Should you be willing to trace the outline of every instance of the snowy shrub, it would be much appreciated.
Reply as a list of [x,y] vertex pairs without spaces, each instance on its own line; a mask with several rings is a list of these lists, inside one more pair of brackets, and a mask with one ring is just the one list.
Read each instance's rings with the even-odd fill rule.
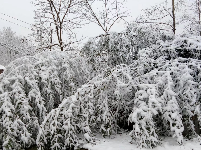
[[142,84],[140,85],[139,86],[139,90],[135,93],[134,104],[133,112],[130,115],[128,121],[134,123],[133,128],[133,129],[130,133],[132,139],[136,141],[138,146],[142,148],[142,147],[151,148],[155,147],[159,142],[155,127],[153,118],[158,114],[158,111],[161,111],[161,105],[159,101],[158,100],[156,92],[155,85],[149,84]]
[[164,57],[168,60],[173,59],[175,59],[179,57],[186,58],[201,59],[200,38],[201,37],[192,36],[190,37],[176,37],[174,40],[170,41],[165,41],[159,40],[154,44],[149,47],[139,50],[138,57],[139,58],[144,57],[148,57],[154,59],[158,59],[158,58],[163,56]]
[[[6,82],[11,83],[10,89],[4,93],[0,95],[0,106],[1,121],[0,119],[1,124],[1,128],[2,130],[0,134],[2,134],[3,140],[3,147],[7,149],[16,149],[15,145],[19,149],[23,148],[28,147],[34,143],[36,136],[35,132],[36,132],[39,126],[37,115],[33,113],[32,109],[33,109],[28,101],[28,97],[26,95],[24,90],[23,89],[23,80],[19,76],[15,78],[13,78],[9,81]],[[38,106],[41,107],[43,106]]]
[[138,52],[138,50],[145,48],[147,48],[157,43],[158,39],[159,40],[167,41],[172,40],[172,37],[164,34],[156,25],[135,23],[130,23],[127,27],[125,33],[126,31],[126,37],[129,44],[130,42],[130,49],[136,49],[134,50]]
[[199,121],[194,117],[196,116],[200,116],[200,111],[195,111],[196,109],[200,104],[200,97],[199,84],[200,82],[199,75],[201,71],[200,64],[200,62],[196,60],[192,59],[185,59],[181,58],[179,59],[174,61],[170,64],[165,65],[164,68],[168,68],[172,73],[172,78],[175,86],[174,90],[177,94],[177,101],[179,106],[181,110],[183,124],[185,128],[184,135],[189,138],[191,138],[196,135],[199,134],[200,130],[195,126],[197,121]]
[[173,47],[169,47],[170,42],[166,41],[167,42],[164,42],[160,40],[161,41],[157,41],[157,44],[153,45],[150,46],[150,47],[139,50],[138,56],[139,60],[141,58],[145,59],[146,58],[150,59],[151,58],[155,60],[156,60],[161,57],[163,57],[167,60],[173,59],[177,58],[177,54],[178,55],[176,51],[174,51],[176,50],[171,48]]
[[[164,33],[161,32],[157,27],[141,25],[133,23],[128,25],[126,30],[120,33],[112,32],[107,35],[101,35],[95,38],[91,38],[83,47],[82,50],[82,54],[86,56],[88,59],[88,61],[93,67],[96,71],[101,69],[102,68],[101,64],[103,63],[101,62],[106,62],[108,66],[112,68],[116,66],[116,65],[125,64],[131,64],[138,58],[137,55],[139,50],[143,48],[147,48],[154,44],[156,44],[158,40],[163,40]],[[103,53],[105,56],[104,60],[103,58]]]
[[171,47],[177,51],[179,57],[188,58],[201,59],[201,46],[200,44],[201,40],[200,36],[192,36],[190,37],[184,37],[176,38],[172,43]]
[[168,71],[162,76],[163,80],[165,76],[165,81],[168,82],[164,85],[166,85],[164,89],[163,96],[162,94],[161,98],[163,102],[163,110],[162,115],[163,113],[163,118],[168,125],[172,134],[173,137],[177,137],[177,142],[180,144],[184,143],[183,142],[183,137],[182,133],[184,129],[182,122],[182,117],[180,114],[179,106],[177,101],[176,100],[176,94],[174,91],[174,84],[172,78],[170,74],[170,71]]
[[110,135],[117,132],[118,128],[118,121],[120,116],[121,101],[124,101],[123,96],[131,91],[131,78],[129,74],[129,70],[126,65],[121,65],[112,71],[111,74],[104,78],[102,76],[98,76],[94,78],[86,84],[79,88],[75,94],[66,99],[56,108],[51,111],[47,116],[43,123],[37,139],[37,144],[40,149],[60,149],[71,148],[79,145],[79,136],[85,139],[85,141],[93,143],[93,134],[97,132],[101,132],[103,136]]
[[63,100],[63,99],[68,97],[74,93],[78,87],[87,82],[90,76],[87,68],[85,64],[84,58],[82,58],[77,54],[63,53],[55,51],[53,52],[44,52],[31,57],[26,57],[18,59],[10,64],[0,78],[1,78],[0,87],[0,124],[1,128],[0,131],[2,146],[6,149],[15,149],[16,146],[20,149],[29,147],[34,144],[40,128],[40,124],[43,122],[46,117],[46,114],[59,105]]
[[108,35],[102,35],[98,37],[90,39],[84,46],[82,49],[82,54],[86,56],[89,63],[90,64],[91,64],[95,71],[98,71],[102,69],[103,68],[102,64],[105,63],[107,66],[112,68],[116,66],[117,65],[124,64],[128,64],[132,63],[134,54],[134,49],[132,49],[130,44],[131,44],[128,40],[125,33],[117,33],[113,32],[115,33],[111,33]]
[[[101,36],[96,39],[90,40],[84,47],[82,53],[87,57],[71,52],[59,52],[61,51],[43,52],[36,55],[15,60],[9,64],[0,78],[0,149],[25,149],[36,144],[40,150],[72,149],[80,145],[81,139],[87,142],[94,143],[94,134],[101,133],[103,137],[118,133],[120,128],[128,129],[128,123],[133,126],[130,135],[139,147],[153,148],[160,144],[160,136],[171,136],[175,138],[179,144],[183,144],[183,138],[190,138],[199,137],[201,132],[200,128],[201,124],[201,61],[197,59],[199,58],[199,39],[196,41],[195,37],[189,38],[184,42],[181,41],[186,38],[177,38],[172,41],[161,40],[157,37],[143,46],[135,52],[135,42],[133,38],[129,39],[128,36],[134,35],[133,33],[137,31],[147,37],[147,32],[139,28],[139,32],[135,27],[128,35],[113,33],[107,36]],[[185,50],[191,48],[196,50],[187,58],[181,58],[187,56]],[[178,51],[179,46],[185,52],[185,56]]]
[[78,122],[77,118],[78,112],[78,108],[76,102],[77,101],[75,96],[71,96],[71,97],[66,99],[60,104],[58,108],[52,110],[47,116],[42,124],[41,128],[38,135],[37,143],[39,147],[39,149],[53,149],[51,150],[58,149],[67,149],[71,148],[76,145],[78,141],[78,137],[76,135],[77,122]]
[[[179,144],[183,144],[183,136],[188,138],[199,137],[200,133],[200,129],[199,128],[201,124],[200,119],[200,91],[199,89],[200,83],[201,61],[194,59],[189,59],[181,58],[169,60],[164,59],[164,57],[160,57],[157,59],[165,61],[160,61],[152,59],[146,54],[141,56],[141,59],[145,61],[138,65],[130,65],[131,69],[136,71],[133,75],[133,83],[137,92],[135,94],[133,111],[129,117],[129,122],[133,122],[133,129],[130,134],[140,147],[154,147],[158,142],[157,136],[161,135],[170,136],[176,137]],[[155,70],[152,66],[153,69],[149,71],[145,72],[144,69],[147,67],[140,67],[146,64],[148,59],[154,62],[158,62]],[[151,109],[149,103],[151,103],[150,97],[150,92],[147,91],[152,91],[151,93],[154,93],[154,97],[156,105],[158,106],[153,109],[156,113],[150,112],[148,116],[147,112]],[[146,130],[150,128],[148,127],[154,128],[151,130]],[[143,68],[143,70],[139,71],[140,68]],[[150,90],[151,86],[154,90]],[[150,139],[153,135],[154,138]]]

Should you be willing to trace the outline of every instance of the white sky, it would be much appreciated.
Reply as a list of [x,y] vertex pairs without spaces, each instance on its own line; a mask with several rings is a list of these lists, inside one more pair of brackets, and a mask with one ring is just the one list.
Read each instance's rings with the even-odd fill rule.
[[[19,19],[28,23],[33,23],[34,21],[33,16],[34,18],[34,7],[31,3],[31,0],[0,0],[0,30],[2,30],[4,26],[5,27],[11,27],[13,31],[14,31],[19,35],[25,35],[25,36],[31,33],[31,29],[26,29],[31,27],[27,24],[16,20],[7,16],[6,15]],[[149,7],[158,3],[160,3],[164,1],[165,0],[127,0],[126,4],[124,5],[127,7],[128,11],[132,17],[129,17],[125,20],[130,21],[135,20],[135,18],[141,14],[141,10]],[[100,28],[95,24],[91,24],[86,26],[79,30],[78,34],[78,38],[82,36],[87,37],[91,37],[99,35],[101,33],[103,33]],[[122,31],[124,28],[123,24],[115,24],[117,25],[113,27],[111,31]],[[14,24],[7,21],[9,21],[13,22],[17,24]],[[15,25],[18,24],[22,26]],[[2,14],[7,14],[5,15]],[[28,27],[26,28],[23,27]]]

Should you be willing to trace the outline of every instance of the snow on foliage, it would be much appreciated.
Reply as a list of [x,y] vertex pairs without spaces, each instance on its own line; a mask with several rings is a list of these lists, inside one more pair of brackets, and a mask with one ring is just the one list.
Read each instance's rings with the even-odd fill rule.
[[[174,60],[168,61],[162,66],[134,79],[134,83],[137,83],[138,91],[136,93],[134,102],[139,103],[139,104],[134,105],[133,112],[130,116],[129,121],[136,123],[131,134],[135,139],[143,136],[137,140],[138,145],[145,147],[153,147],[148,144],[151,144],[151,140],[145,141],[143,138],[146,134],[147,137],[146,140],[151,136],[152,131],[147,132],[147,128],[150,128],[151,124],[146,128],[147,121],[142,122],[143,118],[145,121],[147,116],[146,114],[147,110],[151,109],[149,105],[151,102],[151,100],[143,100],[150,98],[150,94],[148,94],[148,90],[142,89],[142,86],[147,85],[149,90],[154,89],[154,95],[152,99],[154,98],[157,105],[154,112],[152,117],[148,117],[150,122],[151,122],[150,118],[156,119],[155,127],[157,127],[157,119],[153,116],[159,117],[164,120],[161,122],[160,120],[160,127],[157,135],[163,134],[164,130],[171,132],[165,133],[165,135],[172,135],[173,137],[177,137],[177,142],[182,144],[183,140],[183,133],[187,138],[192,137],[199,136],[200,130],[195,128],[194,123],[199,120],[196,120],[195,116],[200,116],[200,109],[196,109],[200,106],[200,91],[198,88],[200,81],[199,77],[201,69],[201,62],[194,59],[189,59],[179,58]],[[140,136],[136,134],[140,132]],[[133,116],[140,116],[137,118]],[[144,125],[146,127],[140,127]],[[184,127],[186,128],[184,133]],[[136,113],[140,113],[137,115]]]
[[86,84],[79,88],[75,94],[71,96],[66,99],[60,104],[58,108],[52,110],[47,116],[43,123],[37,139],[37,143],[40,149],[48,148],[53,150],[58,148],[60,149],[71,148],[79,145],[78,140],[78,134],[82,133],[82,137],[88,142],[93,142],[93,132],[101,132],[104,136],[109,135],[117,132],[118,126],[120,101],[117,97],[123,96],[125,94],[130,91],[131,86],[130,82],[131,78],[126,70],[127,70],[126,66],[118,66],[108,77],[104,78],[100,76],[96,77]]
[[6,66],[12,61],[23,56],[27,56],[34,55],[36,52],[35,48],[32,42],[26,37],[17,36],[15,32],[12,31],[10,27],[6,28],[5,28],[1,31],[0,29],[0,64]]
[[163,40],[169,40],[172,38],[165,35],[159,29],[159,28],[149,25],[145,26],[146,25],[141,25],[134,23],[132,23],[128,25],[126,30],[120,33],[118,33],[112,32],[107,35],[101,35],[95,38],[91,38],[84,46],[82,49],[82,53],[88,58],[88,63],[89,61],[95,70],[99,70],[102,66],[99,64],[103,62],[102,58],[100,61],[100,57],[105,53],[107,54],[106,60],[109,67],[115,67],[116,65],[125,64],[129,64],[133,63],[133,60],[136,60],[138,52],[140,49],[149,47],[154,44],[156,44],[158,40],[162,39]]
[[26,57],[18,59],[7,66],[7,69],[1,77],[0,88],[0,117],[1,115],[0,124],[0,134],[2,138],[2,147],[5,149],[20,149],[29,147],[35,144],[36,137],[39,131],[41,122],[46,118],[46,114],[56,107],[62,102],[64,98],[72,94],[79,87],[87,81],[89,77],[88,69],[85,64],[84,58],[82,58],[77,54],[68,54],[64,52],[63,53],[55,51],[56,52],[44,52],[31,57]]
[[[183,107],[180,103],[185,101],[181,100],[180,93],[181,91],[183,96],[187,92],[180,90],[187,88],[181,84],[176,81],[182,77],[185,81],[180,80],[184,85],[187,79],[191,85],[188,85],[189,88],[193,88],[195,83],[189,80],[189,76],[183,77],[184,67],[190,72],[195,72],[190,69],[200,70],[201,63],[199,61],[192,59],[187,59],[179,58],[171,62],[167,61],[163,66],[137,77],[131,77],[130,72],[131,68],[125,65],[121,65],[112,70],[108,77],[100,76],[96,77],[83,86],[72,96],[69,99],[76,99],[76,107],[74,111],[75,115],[72,123],[70,124],[74,126],[73,128],[77,134],[83,133],[83,137],[89,142],[93,142],[91,135],[99,130],[103,135],[103,136],[112,134],[117,132],[122,123],[128,119],[129,122],[133,124],[133,129],[130,134],[139,147],[143,147],[152,148],[160,144],[159,136],[163,135],[176,137],[179,144],[183,143],[184,122],[183,118],[184,116]],[[45,131],[40,135],[38,144],[44,143],[43,137],[49,137],[48,141],[52,141],[52,138],[55,133],[51,134],[45,134],[52,128],[49,126],[55,122],[55,117],[42,123],[50,127],[50,128],[44,127]],[[69,103],[72,101],[68,100],[63,101],[68,105],[64,113],[62,109],[56,109],[61,117],[68,113],[68,109],[72,110]],[[193,112],[198,106],[194,107],[188,108],[190,114],[186,115],[190,117],[196,115],[200,116],[200,110]],[[187,132],[187,136],[192,136],[194,137],[199,136],[193,128],[192,132]],[[78,137],[72,137],[74,146],[79,145],[78,140],[77,142]],[[192,95],[189,93],[191,97],[195,97],[194,102],[200,103],[196,95]],[[188,128],[193,126],[192,121],[189,119],[187,124]],[[133,100],[133,111],[128,106],[129,102],[131,105]],[[135,92],[135,97],[131,96],[129,98],[128,94]],[[125,105],[124,110],[126,114],[121,112],[122,105]],[[53,128],[56,128],[64,130],[64,127],[58,126]],[[55,116],[55,110],[54,110],[49,114]],[[57,144],[60,148],[65,142],[63,139],[62,145]],[[59,122],[64,122],[67,118],[65,118]],[[190,66],[195,63],[198,65]],[[83,126],[88,129],[86,130],[82,127]],[[63,107],[62,104],[58,108]],[[187,60],[189,63],[185,64]],[[76,121],[77,126],[74,125]],[[130,109],[127,112],[126,109]],[[123,118],[122,115],[126,115]],[[188,124],[191,123],[190,127]]]
[[161,105],[157,99],[156,96],[156,89],[155,85],[149,84],[143,84],[139,85],[139,90],[135,93],[134,106],[133,111],[130,115],[128,121],[134,123],[133,125],[133,129],[130,133],[131,137],[136,141],[138,146],[142,148],[142,147],[146,147],[150,148],[155,146],[159,143],[158,138],[154,124],[153,116],[157,115],[159,110],[160,112],[161,110]]
[[[201,117],[201,89],[201,62],[199,53],[187,57],[188,49],[194,47],[196,52],[199,52],[199,39],[182,37],[177,38],[172,41],[158,40],[146,47],[138,50],[134,53],[130,53],[133,49],[127,48],[128,40],[123,38],[118,34],[114,33],[109,36],[101,36],[99,40],[93,39],[86,44],[81,54],[86,56],[64,52],[53,51],[40,53],[34,56],[16,60],[10,64],[0,78],[0,136],[3,149],[12,149],[17,146],[20,149],[24,149],[36,144],[40,150],[51,149],[51,150],[62,149],[68,149],[80,146],[81,139],[85,142],[95,143],[95,133],[101,133],[103,137],[118,133],[121,128],[129,128],[128,123],[133,127],[129,134],[134,142],[140,147],[152,148],[160,144],[160,136],[171,136],[175,138],[179,144],[183,143],[184,138],[192,138],[200,136]],[[183,46],[185,39],[188,44]],[[182,56],[179,49],[179,47],[183,51]]]

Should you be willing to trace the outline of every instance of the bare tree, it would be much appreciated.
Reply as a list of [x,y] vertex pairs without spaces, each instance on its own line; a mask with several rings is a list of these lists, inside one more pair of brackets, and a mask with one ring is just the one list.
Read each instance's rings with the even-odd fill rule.
[[201,36],[201,1],[199,0],[192,0],[194,1],[190,1],[188,5],[188,13],[186,13],[183,19],[186,24],[185,28],[188,33]]
[[[201,3],[200,0],[197,0],[197,4],[198,16],[198,21],[199,27],[201,24],[201,11],[200,7]],[[201,30],[199,33],[200,37],[201,35]]]
[[172,0],[170,5],[167,0],[166,1],[158,5],[153,6],[152,8],[147,9],[146,8],[144,12],[145,14],[139,17],[136,22],[139,23],[153,23],[161,27],[161,30],[166,30],[167,32],[170,28],[175,36],[176,30],[176,25],[179,24],[179,23],[176,18],[176,11],[177,13],[184,4],[184,0],[179,0],[175,2],[175,0]]
[[[126,1],[124,0],[84,0],[86,8],[86,12],[88,13],[87,18],[90,22],[93,22],[100,26],[104,32],[106,36],[108,33],[114,25],[116,23],[121,20],[124,20],[125,17],[127,17],[127,15],[126,11],[123,6],[123,3]],[[97,8],[95,7],[98,6]]]
[[38,40],[41,44],[42,48],[52,48],[52,46],[59,46],[62,52],[66,46],[70,43],[72,42],[72,38],[75,37],[74,31],[73,30],[80,27],[82,24],[83,15],[82,10],[82,0],[35,0],[37,1],[33,1],[33,2],[37,8],[35,11],[35,24],[33,27],[34,32]]
[[194,30],[197,30],[200,37],[201,35],[201,29],[200,31],[201,25],[201,7],[200,9],[201,5],[201,1],[200,0],[196,0],[195,3],[195,8],[196,6],[195,13],[195,17],[193,22],[192,23],[195,27],[196,25],[196,29]]
[[175,11],[175,2],[176,1],[172,0],[172,15],[171,16],[173,21],[172,22],[172,28],[174,35],[176,31],[176,24]]

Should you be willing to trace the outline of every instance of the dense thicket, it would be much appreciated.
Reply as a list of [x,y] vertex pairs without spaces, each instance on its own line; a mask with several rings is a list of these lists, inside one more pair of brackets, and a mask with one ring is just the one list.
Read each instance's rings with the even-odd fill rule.
[[84,58],[79,57],[79,55],[75,54],[56,52],[44,52],[31,57],[26,57],[18,59],[10,64],[6,69],[6,70],[1,77],[0,90],[0,134],[1,146],[5,149],[22,149],[30,146],[36,143],[36,138],[40,128],[40,124],[45,120],[46,116],[52,109],[57,108],[59,104],[63,101],[63,99],[73,94],[77,89],[79,87],[88,81],[89,75],[90,77],[89,70],[90,70],[85,63]]
[[[104,136],[115,134],[122,128],[128,128],[128,122],[131,126],[130,135],[135,143],[140,147],[152,148],[160,144],[159,136],[171,136],[177,139],[178,144],[183,144],[183,138],[189,139],[200,136],[201,114],[201,82],[200,37],[178,37],[173,40],[171,37],[166,37],[161,33],[153,39],[152,35],[142,29],[138,29],[134,26],[132,32],[120,33],[112,33],[108,36],[101,36],[91,40],[85,44],[81,53],[60,52],[56,51],[50,52],[44,52],[31,57],[24,57],[13,62],[8,66],[6,71],[0,76],[0,141],[2,149],[24,149],[32,145],[37,144],[38,148],[42,150],[50,149],[54,150],[61,149],[68,149],[79,146],[82,141],[94,143],[94,134],[100,133]],[[140,35],[139,32],[147,35],[142,38],[142,42],[134,35]],[[148,43],[140,45],[144,42]]]
[[172,39],[173,37],[169,35],[165,35],[164,33],[160,31],[160,29],[154,26],[150,25],[141,25],[134,23],[132,23],[127,26],[126,30],[120,33],[118,33],[114,32],[107,35],[101,35],[95,38],[91,38],[83,47],[81,51],[81,53],[87,57],[87,61],[91,64],[96,71],[100,70],[103,67],[101,66],[103,62],[109,67],[115,67],[116,65],[125,64],[131,64],[135,61],[134,60],[138,59],[137,55],[139,50],[144,48],[149,47],[156,43],[160,40],[164,41],[168,41]]

